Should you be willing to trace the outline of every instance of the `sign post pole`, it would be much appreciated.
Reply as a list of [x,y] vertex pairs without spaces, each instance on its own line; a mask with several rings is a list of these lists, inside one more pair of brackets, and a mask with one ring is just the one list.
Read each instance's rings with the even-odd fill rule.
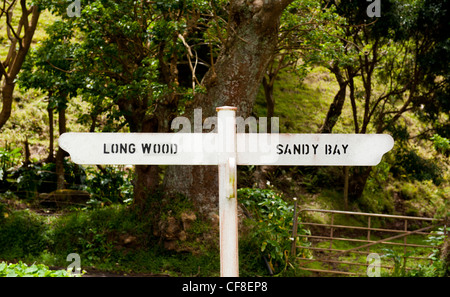
[[217,107],[218,116],[217,120],[218,130],[218,140],[219,162],[218,166],[219,178],[219,212],[220,244],[220,275],[223,277],[239,277],[238,250],[238,224],[237,205],[236,156],[236,107]]

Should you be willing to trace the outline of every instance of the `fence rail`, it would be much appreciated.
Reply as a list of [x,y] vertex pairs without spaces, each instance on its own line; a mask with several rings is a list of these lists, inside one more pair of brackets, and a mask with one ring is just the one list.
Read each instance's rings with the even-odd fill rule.
[[[444,221],[431,218],[397,215],[392,215],[346,211],[315,209],[297,209],[297,203],[295,206],[293,238],[307,238],[310,246],[299,246],[294,239],[291,249],[291,254],[296,255],[297,249],[304,249],[312,253],[313,258],[296,257],[300,264],[300,269],[322,274],[365,275],[363,271],[355,271],[348,267],[359,266],[367,267],[371,264],[360,260],[358,256],[371,254],[376,245],[388,245],[396,247],[403,247],[402,256],[404,269],[409,270],[413,268],[408,266],[408,259],[419,261],[430,261],[428,257],[419,255],[408,256],[407,251],[419,249],[423,251],[430,251],[439,247],[420,242],[408,243],[408,236],[417,235],[424,239],[433,233],[429,231],[444,225],[445,236],[447,236],[447,229]],[[306,214],[315,212],[329,215],[329,222],[320,223],[303,220],[301,224],[306,227],[313,227],[314,231],[309,235],[296,235],[298,216],[307,217]],[[359,226],[335,224],[336,215],[366,217],[367,219],[366,226]],[[374,226],[374,218],[398,222],[391,224],[397,227],[393,228],[386,225],[380,226]],[[309,263],[320,262],[320,268],[305,267]],[[380,268],[393,269],[394,265],[380,265]],[[385,234],[395,234],[379,239],[374,238],[386,236]],[[344,247],[335,247],[340,241]],[[320,234],[312,233],[320,230]],[[339,259],[345,255],[346,259]],[[328,269],[322,268],[324,264]],[[379,253],[381,257],[384,253]],[[420,228],[416,227],[421,224]]]

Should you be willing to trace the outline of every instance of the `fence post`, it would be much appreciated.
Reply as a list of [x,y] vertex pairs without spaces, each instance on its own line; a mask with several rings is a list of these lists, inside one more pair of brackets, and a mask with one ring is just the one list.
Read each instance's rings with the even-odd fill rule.
[[[370,243],[371,237],[371,218],[372,217],[368,216],[368,232],[367,239],[368,243]],[[370,252],[370,246],[367,247],[367,252],[371,253]]]
[[297,198],[293,198],[295,202],[294,203],[294,215],[292,236],[291,253],[291,257],[295,257],[296,255],[296,243],[298,224],[297,205]]
[[330,226],[331,224],[330,235],[330,243],[329,248],[332,249],[333,238],[333,234],[334,228],[333,229],[334,221],[334,213],[332,213],[331,216],[331,222]]
[[[407,236],[405,236],[404,239],[404,259],[403,268],[406,268],[406,264],[407,258],[406,254],[407,250],[406,243],[407,245]],[[404,230],[406,234],[408,230],[407,226],[408,224],[408,223],[406,219],[404,221]]]
[[218,132],[219,164],[218,168],[219,174],[219,207],[220,249],[220,275],[223,277],[239,277],[238,252],[238,225],[237,206],[236,165],[236,107],[229,107],[228,106],[215,108],[218,114],[217,123]]

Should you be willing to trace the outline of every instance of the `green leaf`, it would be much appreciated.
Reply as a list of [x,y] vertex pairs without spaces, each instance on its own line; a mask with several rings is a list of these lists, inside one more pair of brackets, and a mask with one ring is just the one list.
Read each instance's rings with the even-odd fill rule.
[[39,269],[34,265],[32,265],[32,266],[25,269],[25,273],[28,274],[32,274],[36,273]]
[[263,242],[261,246],[261,252],[264,252],[266,248],[267,244],[267,242]]

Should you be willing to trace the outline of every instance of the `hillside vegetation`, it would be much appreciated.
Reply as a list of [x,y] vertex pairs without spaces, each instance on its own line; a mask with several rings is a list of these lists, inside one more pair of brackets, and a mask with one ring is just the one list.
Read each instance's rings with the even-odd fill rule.
[[[99,270],[122,274],[185,276],[219,276],[218,231],[218,216],[213,212],[205,214],[198,205],[202,200],[166,190],[166,179],[174,174],[168,166],[159,166],[156,172],[140,171],[134,166],[80,166],[72,162],[70,156],[62,156],[62,165],[58,165],[58,137],[61,132],[136,132],[138,114],[146,124],[158,122],[158,133],[167,129],[174,115],[187,115],[196,97],[206,95],[206,87],[200,83],[202,77],[210,78],[203,67],[220,56],[223,41],[224,27],[226,12],[197,1],[181,8],[171,1],[164,4],[158,3],[148,17],[151,38],[142,43],[140,27],[121,12],[120,3],[110,6],[97,3],[87,4],[82,18],[66,19],[61,8],[42,1],[53,12],[43,11],[28,55],[15,88],[11,116],[0,130],[0,268],[12,274],[4,261],[16,263],[26,271],[35,262],[54,267],[66,267],[69,253],[80,254],[86,272]],[[432,92],[428,78],[437,86],[447,78],[444,69],[430,70],[422,82],[418,74],[406,71],[411,65],[389,57],[405,53],[405,61],[415,61],[413,42],[402,36],[383,37],[372,32],[350,32],[348,23],[360,21],[346,10],[321,10],[317,1],[293,1],[282,21],[285,31],[299,32],[280,42],[280,51],[268,62],[273,67],[287,62],[274,76],[272,95],[274,106],[272,115],[264,85],[258,87],[254,106],[249,116],[279,118],[279,133],[323,133],[325,121],[336,119],[331,133],[387,133],[395,138],[395,146],[376,167],[370,168],[361,193],[344,197],[344,183],[347,171],[351,188],[366,171],[362,168],[284,166],[238,166],[241,276],[261,276],[270,273],[283,276],[303,275],[290,260],[294,197],[301,208],[328,209],[437,218],[446,218],[450,210],[450,143],[445,133],[450,119],[442,98]],[[305,29],[308,23],[301,11],[312,12],[319,14],[316,30]],[[345,84],[343,108],[338,115],[327,118]],[[151,92],[145,112],[137,112],[138,101],[125,106],[123,98],[141,100]],[[371,102],[372,116],[363,128],[368,92],[373,100],[379,99],[378,105]],[[134,50],[151,53],[154,57],[137,61],[129,54],[131,45]],[[197,53],[201,62],[195,80],[188,65]],[[122,42],[115,34],[119,27],[139,42]],[[124,66],[116,64],[119,60],[136,68],[131,77],[124,77]],[[371,41],[364,45],[364,55],[351,48],[363,39]],[[354,69],[369,69],[373,61],[377,76],[367,71],[352,75]],[[2,42],[0,53],[2,60],[8,54],[8,43]],[[414,88],[405,83],[413,75],[419,82]],[[311,234],[300,222],[298,234]],[[335,35],[322,32],[342,33],[345,38],[332,39]],[[344,83],[337,78],[344,72],[348,74]],[[147,181],[148,191],[136,191]],[[408,98],[415,102],[401,111]],[[360,223],[350,218],[340,224]],[[372,58],[380,53],[384,64]],[[167,32],[176,33],[174,42]],[[143,13],[137,5],[134,13]],[[355,128],[355,116],[361,125]],[[346,38],[346,47],[339,43]],[[382,70],[392,66],[392,72]],[[446,267],[439,271],[447,275]],[[373,80],[367,88],[368,77]],[[272,77],[268,71],[263,76]]]

